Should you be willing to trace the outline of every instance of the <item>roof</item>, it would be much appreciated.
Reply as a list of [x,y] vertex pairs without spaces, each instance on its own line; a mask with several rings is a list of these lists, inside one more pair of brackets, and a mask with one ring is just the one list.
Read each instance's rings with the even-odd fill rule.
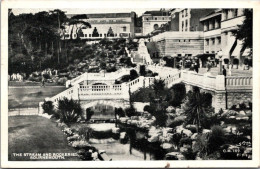
[[212,18],[216,16],[221,15],[222,12],[221,9],[216,9],[218,10],[215,10],[211,12],[205,16],[201,18],[200,17],[200,21],[204,21],[208,19]]
[[143,14],[146,15],[159,16],[169,16],[169,12],[165,11],[147,11]]
[[[131,17],[131,13],[97,13],[95,14],[84,14],[89,18],[116,18],[127,17]],[[79,14],[68,14],[67,16],[70,17],[72,17]]]

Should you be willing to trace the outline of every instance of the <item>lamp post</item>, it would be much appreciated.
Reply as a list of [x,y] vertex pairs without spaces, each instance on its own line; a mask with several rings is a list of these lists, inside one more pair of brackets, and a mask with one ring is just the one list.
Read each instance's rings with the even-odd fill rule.
[[173,55],[174,62],[174,66],[173,64],[174,68],[176,68],[176,60],[177,54],[175,52]]
[[181,55],[182,57],[182,69],[184,69],[184,61],[185,53],[183,51]]
[[223,75],[222,66],[222,58],[223,54],[221,49],[220,51],[218,51],[217,55],[219,59],[219,67],[220,67],[219,71],[219,75]]

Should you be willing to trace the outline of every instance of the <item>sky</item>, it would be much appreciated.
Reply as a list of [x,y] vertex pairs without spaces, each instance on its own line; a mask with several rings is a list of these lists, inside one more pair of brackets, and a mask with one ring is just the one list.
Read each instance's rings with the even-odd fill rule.
[[[160,10],[160,8],[138,8],[132,9],[134,8],[129,9],[125,8],[116,8],[112,9],[110,8],[106,8],[100,9],[102,8],[96,9],[91,8],[87,9],[85,9],[79,8],[81,9],[69,8],[64,8],[60,10],[66,11],[66,14],[84,14],[101,13],[127,13],[132,12],[130,11],[136,12],[137,15],[140,16],[146,11],[153,10]],[[13,8],[12,10],[14,14],[14,15],[18,15],[22,13],[36,13],[42,11],[49,11],[54,9],[48,8]]]

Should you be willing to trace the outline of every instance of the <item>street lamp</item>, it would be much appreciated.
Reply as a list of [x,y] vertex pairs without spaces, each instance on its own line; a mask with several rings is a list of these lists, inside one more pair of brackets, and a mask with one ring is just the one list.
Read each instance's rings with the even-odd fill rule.
[[219,75],[223,75],[222,66],[222,58],[223,54],[221,49],[220,51],[218,51],[217,55],[219,59],[219,64],[220,68],[219,71]]
[[181,55],[182,57],[182,69],[184,69],[184,61],[185,53],[183,51]]
[[177,54],[175,53],[173,54],[174,64],[174,68],[176,68],[176,60]]

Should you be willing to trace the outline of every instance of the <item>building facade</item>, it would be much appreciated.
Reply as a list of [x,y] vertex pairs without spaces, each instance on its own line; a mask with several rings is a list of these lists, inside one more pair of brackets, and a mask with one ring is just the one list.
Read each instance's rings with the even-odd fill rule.
[[165,32],[160,34],[153,37],[152,36],[152,41],[156,42],[160,52],[160,57],[169,56],[173,57],[176,56],[181,56],[185,53],[185,56],[194,56],[203,53],[204,49],[203,47],[204,45],[204,40],[203,33],[202,31],[192,32],[178,32],[172,31],[170,32]]
[[242,24],[244,19],[245,19],[244,13],[244,9],[239,8],[241,9],[218,9],[204,17],[200,19],[201,22],[204,26],[204,53],[211,53],[215,54],[219,51],[222,50],[223,55],[223,59],[227,59],[229,63],[233,64],[235,58],[237,61],[238,59],[239,65],[242,65],[244,58],[245,58],[244,53],[246,49],[242,46],[242,41],[238,40],[234,34],[234,32],[238,29],[238,25]]
[[170,20],[170,15],[168,11],[146,11],[142,16],[142,27],[143,31],[142,32],[144,36],[147,35],[148,35],[155,30],[159,29],[162,25],[168,23]]
[[[112,39],[119,38],[123,38],[134,37],[135,26],[135,22],[136,16],[135,12],[130,12],[132,13],[108,13],[90,14],[86,14],[87,18],[85,19],[79,19],[79,20],[90,23],[91,27],[91,28],[86,27],[81,24],[73,25],[70,26],[66,25],[65,34],[65,39],[69,39],[71,38],[75,39],[77,36],[77,29],[81,28],[81,33],[80,31],[79,35],[81,39],[97,39],[108,38]],[[71,31],[72,33],[72,37],[70,37],[71,35]]]

